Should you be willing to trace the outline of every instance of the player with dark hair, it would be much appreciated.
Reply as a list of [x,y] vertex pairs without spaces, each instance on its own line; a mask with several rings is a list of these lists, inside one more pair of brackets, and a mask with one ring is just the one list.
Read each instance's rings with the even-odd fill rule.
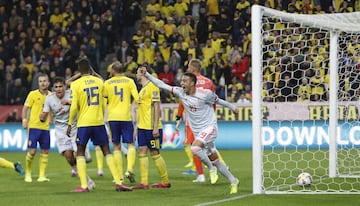
[[[54,92],[46,97],[44,106],[43,111],[40,116],[40,121],[45,121],[48,117],[50,111],[54,119],[55,131],[55,135],[58,151],[59,153],[63,155],[72,169],[72,176],[75,177],[77,176],[76,160],[74,153],[78,150],[75,142],[76,134],[76,122],[74,122],[73,127],[72,133],[70,138],[66,136],[67,127],[67,123],[69,118],[70,100],[70,91],[66,90],[66,86],[65,79],[61,77],[55,77],[53,85]],[[87,176],[88,181],[89,189],[95,188],[95,183]]]
[[[201,65],[201,61],[197,59],[193,59],[189,62],[188,66],[188,70],[187,71],[192,73],[195,74],[197,79],[196,84],[196,88],[199,88],[208,89],[214,92],[215,92],[215,88],[213,83],[211,80],[200,74]],[[193,132],[191,129],[186,117],[186,112],[184,116],[185,128],[185,142],[184,140],[185,146],[185,151],[189,157],[189,153],[191,153],[191,148],[190,150],[191,145],[194,141],[195,140]],[[198,176],[193,182],[205,182],[205,176],[203,170],[201,161],[198,157],[194,156],[193,157],[193,162],[195,166]],[[184,107],[181,101],[179,101],[178,108],[178,110],[176,122],[177,122],[176,127],[179,131],[181,117],[183,116],[184,108]],[[218,150],[217,149],[217,154],[221,162],[225,163],[220,154]],[[182,174],[192,174],[193,170],[193,168],[188,171]],[[216,104],[213,104],[214,111],[216,108]]]
[[181,100],[187,113],[189,124],[195,136],[195,140],[191,146],[191,152],[195,155],[208,167],[210,175],[210,180],[211,184],[215,184],[218,179],[217,170],[228,179],[231,184],[230,194],[234,194],[238,192],[239,180],[233,176],[233,174],[228,170],[227,166],[220,161],[216,152],[215,141],[218,129],[216,116],[213,110],[213,104],[216,103],[231,109],[238,114],[238,110],[235,106],[228,102],[218,98],[216,94],[210,90],[196,87],[197,79],[196,75],[190,72],[184,73],[181,82],[181,87],[174,87],[166,84],[160,80],[152,76],[147,72],[145,67],[140,67],[138,70],[138,76],[144,76],[161,89],[171,92]]
[[134,142],[136,133],[134,130],[132,119],[131,104],[132,99],[138,101],[139,95],[134,80],[124,75],[125,69],[123,65],[117,61],[111,65],[111,78],[105,81],[104,86],[104,97],[107,98],[108,114],[107,121],[108,119],[114,149],[113,153],[117,169],[120,173],[120,178],[123,179],[123,165],[121,149],[121,138],[123,143],[127,143],[128,148],[127,159],[127,168],[125,175],[131,182],[135,182],[134,168],[136,155],[135,142]]
[[[95,146],[95,152],[97,167],[98,171],[97,175],[102,177],[104,175],[103,172],[103,159],[104,159],[102,150],[101,149],[99,146]],[[81,77],[81,73],[77,73],[67,80],[66,81],[66,85],[70,86],[72,82]],[[88,144],[85,151],[85,155],[86,161],[88,163],[92,161],[89,145]],[[103,80],[102,76],[93,70],[93,69],[90,65],[90,74]]]
[[70,114],[68,123],[67,134],[70,138],[72,127],[72,125],[77,113],[77,136],[76,140],[77,146],[77,164],[78,174],[80,178],[81,186],[77,187],[73,192],[89,192],[86,171],[85,148],[90,138],[94,145],[99,145],[105,155],[106,161],[115,182],[115,187],[116,191],[131,191],[131,188],[126,187],[120,180],[120,175],[116,168],[114,158],[110,151],[108,137],[104,123],[104,119],[105,103],[103,93],[103,81],[99,78],[90,75],[91,68],[89,60],[85,58],[78,60],[78,69],[81,74],[80,78],[71,83],[71,101]]

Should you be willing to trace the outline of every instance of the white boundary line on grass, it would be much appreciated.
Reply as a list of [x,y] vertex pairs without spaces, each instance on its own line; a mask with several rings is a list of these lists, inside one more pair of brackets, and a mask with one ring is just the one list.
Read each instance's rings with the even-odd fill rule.
[[254,194],[244,194],[246,195],[242,195],[234,197],[224,199],[215,201],[202,203],[194,205],[195,206],[204,206],[211,205],[224,202],[231,201],[244,198],[256,195]]

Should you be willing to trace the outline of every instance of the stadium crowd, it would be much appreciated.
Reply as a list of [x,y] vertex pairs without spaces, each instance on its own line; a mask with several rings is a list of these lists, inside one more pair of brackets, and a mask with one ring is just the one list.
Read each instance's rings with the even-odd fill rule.
[[[79,1],[67,0],[0,0],[0,7],[0,105],[21,105],[29,91],[38,88],[37,79],[40,73],[47,73],[52,82],[57,75],[67,78],[74,74],[76,61],[80,57],[86,56],[92,61],[95,72],[105,68],[100,67],[107,54],[116,53],[114,60],[119,60],[127,69],[127,76],[135,78],[136,70],[139,65],[146,65],[152,68],[152,73],[170,85],[179,85],[180,79],[189,61],[194,58],[201,59],[203,67],[201,73],[214,81],[219,97],[234,102],[251,102],[251,8],[251,4],[257,4],[287,12],[309,14],[360,11],[360,0],[224,0],[151,0],[147,1],[127,0],[83,0]],[[307,77],[294,75],[299,68],[286,72],[283,67],[277,68],[271,62],[264,67],[265,85],[263,95],[265,101],[296,101],[305,98],[311,101],[326,100],[326,81],[327,69],[317,71],[313,67],[308,67]],[[317,97],[317,89],[311,84],[313,77],[320,76],[322,90],[321,97]],[[284,86],[290,88],[289,99],[285,99],[278,96]],[[161,102],[174,102],[173,97],[164,94]],[[309,93],[299,92],[302,83],[309,84],[309,88],[302,88]],[[325,46],[324,56],[317,61],[326,62],[328,52]],[[297,79],[289,86],[285,78]],[[327,45],[324,40],[320,45]],[[322,67],[328,67],[324,63]]]

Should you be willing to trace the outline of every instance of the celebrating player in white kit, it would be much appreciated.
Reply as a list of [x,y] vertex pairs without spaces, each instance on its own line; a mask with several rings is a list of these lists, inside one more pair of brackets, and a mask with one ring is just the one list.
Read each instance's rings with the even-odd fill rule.
[[[66,86],[64,78],[60,77],[56,77],[53,84],[54,92],[46,97],[42,113],[39,120],[44,121],[47,117],[50,111],[54,118],[55,134],[58,152],[64,156],[72,169],[72,176],[77,176],[76,163],[76,158],[74,157],[74,153],[78,150],[75,142],[76,132],[76,121],[73,125],[73,129],[72,132],[71,137],[66,136],[66,132],[68,127],[67,123],[69,118],[70,100],[70,91],[66,90]],[[88,176],[88,181],[91,182],[89,187],[94,188],[95,184]]]
[[181,87],[174,87],[166,84],[160,80],[154,77],[150,73],[146,72],[146,67],[140,67],[137,72],[143,75],[161,89],[167,90],[180,98],[188,115],[188,120],[195,137],[195,140],[191,146],[192,153],[198,157],[209,169],[211,184],[215,184],[218,179],[217,170],[229,180],[231,184],[230,194],[234,194],[238,192],[239,180],[233,176],[226,166],[221,162],[220,162],[216,152],[215,141],[218,129],[216,116],[213,110],[213,104],[215,103],[230,108],[233,112],[238,113],[238,109],[230,103],[219,98],[215,93],[210,90],[195,87],[197,79],[195,74],[188,72],[184,73],[181,82]]

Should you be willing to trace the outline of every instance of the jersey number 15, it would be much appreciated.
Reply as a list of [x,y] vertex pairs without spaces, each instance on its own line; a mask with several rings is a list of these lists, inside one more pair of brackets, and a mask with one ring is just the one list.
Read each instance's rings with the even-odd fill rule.
[[95,105],[99,105],[99,98],[98,87],[91,87],[89,88],[85,88],[84,91],[86,92],[87,96],[87,104],[88,106]]

